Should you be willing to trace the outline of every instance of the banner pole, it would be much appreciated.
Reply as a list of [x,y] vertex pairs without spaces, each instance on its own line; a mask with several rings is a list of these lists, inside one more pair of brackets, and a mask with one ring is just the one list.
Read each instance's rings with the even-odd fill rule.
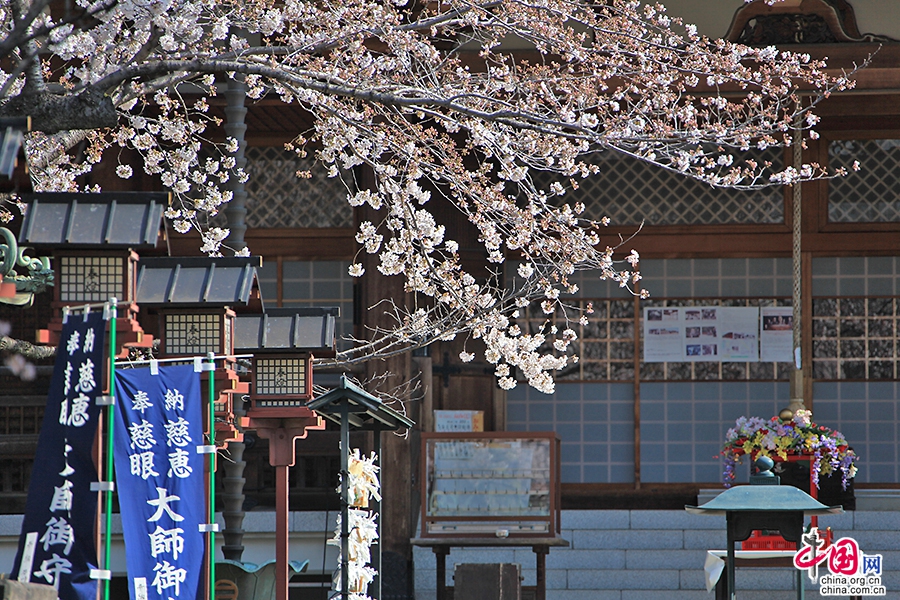
[[[209,473],[208,477],[209,493],[209,507],[208,522],[211,526],[208,535],[209,577],[209,600],[215,600],[215,529],[214,525],[215,521],[215,473],[216,451],[214,450],[209,454]],[[209,376],[208,381],[208,407],[209,445],[215,450],[215,416],[214,412],[215,392],[215,354],[210,352],[207,356]]]
[[[107,427],[106,478],[107,482],[113,482],[114,446],[115,377],[115,359],[117,343],[116,331],[117,313],[117,298],[110,298],[108,303],[110,328],[109,341],[109,393],[113,401],[106,407]],[[111,573],[110,560],[111,556],[112,518],[112,511],[113,490],[111,485],[105,491],[105,510],[104,555],[103,569]],[[109,600],[111,576],[103,580],[104,600]]]

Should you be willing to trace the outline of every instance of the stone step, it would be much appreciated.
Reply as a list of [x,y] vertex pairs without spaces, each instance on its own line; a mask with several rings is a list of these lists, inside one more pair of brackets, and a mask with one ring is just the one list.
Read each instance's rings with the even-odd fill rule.
[[[547,600],[709,600],[715,596],[707,592],[704,572],[707,550],[724,548],[726,536],[724,518],[690,515],[682,511],[562,511],[562,537],[570,542],[570,548],[552,548],[546,559]],[[891,593],[900,590],[900,535],[900,511],[857,511],[819,518],[820,527],[832,526],[837,537],[851,537],[857,540],[863,553],[882,555],[884,568],[882,583]],[[741,600],[796,600],[796,571],[789,568],[739,568],[736,575]],[[447,586],[453,586],[452,574],[455,564],[514,562],[522,567],[523,587],[535,586],[535,557],[530,547],[520,548],[453,548],[447,558]],[[416,596],[418,600],[434,600],[436,571],[434,555],[430,549],[414,548]],[[816,585],[809,585],[805,598],[821,598]]]

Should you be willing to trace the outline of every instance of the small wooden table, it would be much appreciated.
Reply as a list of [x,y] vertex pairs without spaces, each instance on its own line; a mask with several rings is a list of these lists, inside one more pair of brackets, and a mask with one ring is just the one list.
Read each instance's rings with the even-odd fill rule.
[[496,538],[485,537],[457,538],[439,537],[441,538],[413,538],[410,543],[415,546],[430,547],[436,556],[437,600],[447,600],[446,591],[446,558],[452,547],[531,547],[536,556],[536,600],[546,600],[546,557],[551,547],[569,547],[569,542],[559,537],[518,537]]

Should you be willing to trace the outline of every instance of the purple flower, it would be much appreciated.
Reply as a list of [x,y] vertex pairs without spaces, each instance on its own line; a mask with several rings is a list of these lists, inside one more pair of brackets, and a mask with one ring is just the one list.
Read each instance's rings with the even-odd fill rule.
[[846,440],[841,433],[810,422],[809,411],[800,411],[804,414],[785,424],[777,416],[767,421],[757,417],[741,417],[736,420],[735,427],[728,430],[721,455],[724,460],[723,482],[726,487],[730,487],[735,478],[735,465],[740,463],[743,455],[751,455],[762,450],[770,452],[773,456],[788,453],[812,453],[811,467],[813,483],[818,489],[820,476],[823,470],[828,474],[841,470],[844,489],[857,471],[855,463],[859,458],[848,448]]

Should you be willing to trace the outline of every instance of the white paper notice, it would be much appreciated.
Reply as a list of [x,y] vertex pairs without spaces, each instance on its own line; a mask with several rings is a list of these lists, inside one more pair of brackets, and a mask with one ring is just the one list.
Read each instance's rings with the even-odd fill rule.
[[718,326],[720,358],[723,362],[759,362],[759,340],[758,336],[759,318],[759,309],[755,307],[723,307],[718,309],[720,326]]
[[142,577],[135,577],[134,582],[135,600],[148,600],[148,594],[147,583],[146,578]]
[[792,349],[793,343],[793,307],[761,307],[760,337],[760,357],[761,361],[782,362],[790,362],[794,359]]
[[35,551],[38,539],[38,532],[30,532],[26,534],[23,549],[19,572],[17,578],[18,582],[29,583],[31,579]]
[[643,353],[645,362],[673,362],[682,361],[684,353],[683,347],[684,327],[682,322],[679,308],[644,308],[644,336]]
[[644,342],[643,353],[645,362],[724,361],[756,362],[759,358],[759,312],[757,307],[674,307],[670,308],[644,308]]

